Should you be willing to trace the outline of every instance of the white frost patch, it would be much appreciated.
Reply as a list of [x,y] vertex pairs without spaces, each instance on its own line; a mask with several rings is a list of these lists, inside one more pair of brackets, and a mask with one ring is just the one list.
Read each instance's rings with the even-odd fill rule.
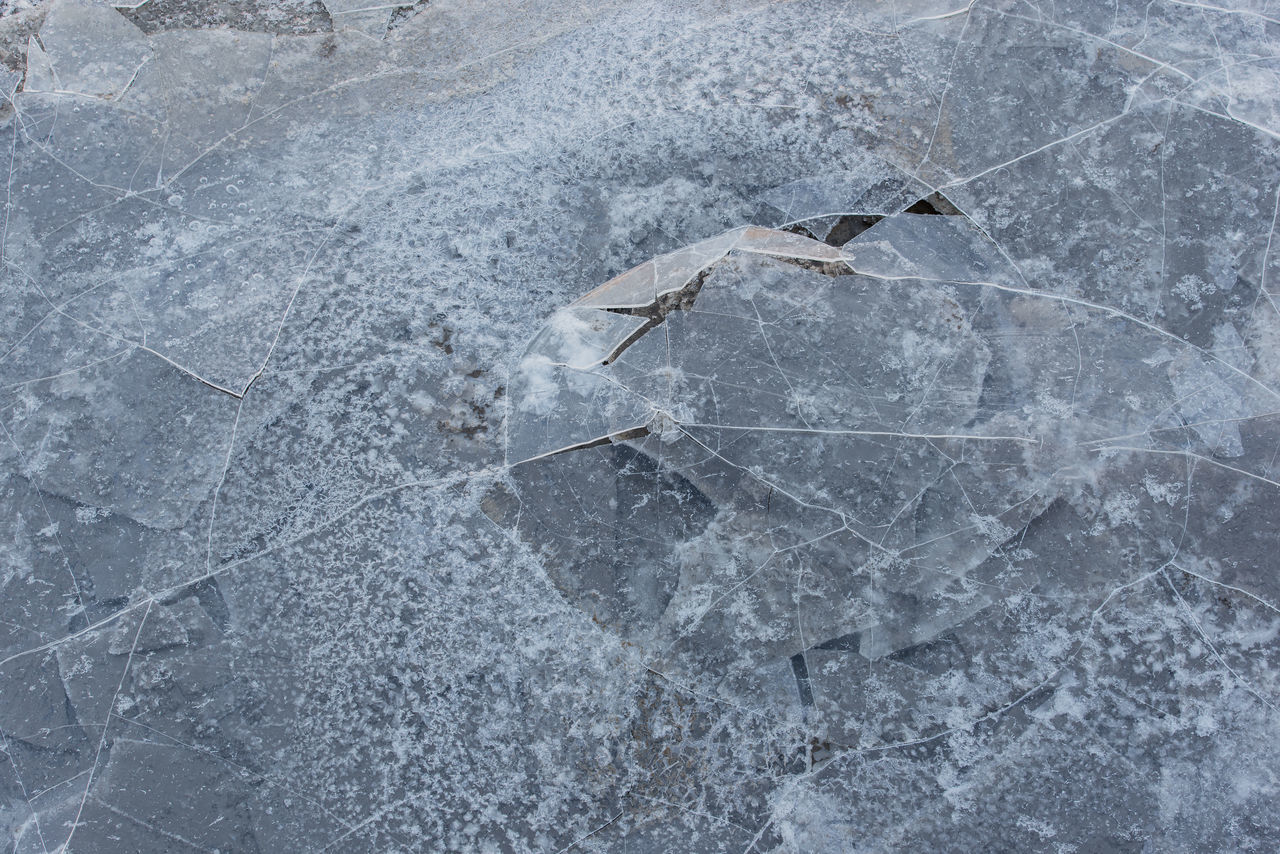
[[539,354],[531,354],[522,360],[517,370],[521,381],[522,395],[516,403],[518,410],[541,416],[547,415],[554,411],[558,399],[559,385],[556,380],[556,367],[549,357]]

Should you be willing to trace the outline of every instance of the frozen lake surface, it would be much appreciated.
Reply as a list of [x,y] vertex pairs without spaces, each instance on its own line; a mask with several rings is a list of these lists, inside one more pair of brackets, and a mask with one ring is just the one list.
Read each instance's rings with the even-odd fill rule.
[[0,272],[0,814],[2,851],[411,852],[1275,851],[1280,843],[1280,6],[1270,0],[777,2],[427,2],[151,0],[131,9],[83,0],[14,3],[0,20],[0,149],[6,162]]

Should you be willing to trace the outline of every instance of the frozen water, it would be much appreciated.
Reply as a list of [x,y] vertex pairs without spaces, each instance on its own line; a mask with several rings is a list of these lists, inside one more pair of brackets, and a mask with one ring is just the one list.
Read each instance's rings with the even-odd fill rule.
[[48,0],[1,17],[4,175],[0,416],[0,813],[5,851],[1275,851],[1280,700],[1280,225],[1279,11],[1265,2],[529,3],[422,3]]

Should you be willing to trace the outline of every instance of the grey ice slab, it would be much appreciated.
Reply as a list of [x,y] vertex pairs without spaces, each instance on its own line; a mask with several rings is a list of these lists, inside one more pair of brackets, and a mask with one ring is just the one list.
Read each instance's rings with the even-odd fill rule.
[[[1024,272],[1033,272],[1037,288],[1078,298],[1138,317],[1202,347],[1210,346],[1212,328],[1225,318],[1241,326],[1250,322],[1275,212],[1274,154],[1257,130],[1177,104],[1162,103],[1135,109],[1113,123],[1091,130],[1075,143],[1039,151],[996,172],[947,189],[949,194]],[[1081,174],[1071,194],[1059,194],[1052,189],[1069,174]],[[1228,175],[1216,179],[1218,157],[1240,164]],[[1132,167],[1118,172],[1095,168],[1120,159]],[[1261,144],[1266,152],[1260,159],[1245,154]],[[1196,192],[1167,190],[1171,186],[1197,187]]]
[[998,247],[966,217],[896,213],[875,224],[842,247],[847,262],[856,272],[888,279],[918,279],[949,282],[961,282],[1011,287],[1023,286],[1016,269],[1000,255]]
[[[953,64],[920,167],[926,180],[964,177],[986,172],[1060,140],[1116,119],[1127,111],[1131,92],[1159,67],[1137,53],[1014,11],[977,7],[968,19],[957,43]],[[1055,75],[1040,75],[1039,70],[1052,64],[1070,69]],[[1024,84],[1029,78],[1037,79],[1034,89]]]
[[377,0],[325,0],[325,7],[332,18],[335,30],[350,29],[358,31],[374,38],[381,38],[385,33],[394,9],[399,8],[398,4],[381,2]]
[[561,309],[546,329],[540,331],[512,372],[509,398],[512,411],[507,430],[507,461],[511,464],[644,426],[650,416],[650,408],[646,401],[613,382],[603,363],[646,324],[646,319],[588,308]]
[[776,220],[765,224],[781,226],[808,220],[816,220],[808,229],[819,239],[825,240],[841,215],[883,216],[899,212],[930,193],[927,186],[911,178],[889,164],[867,155],[847,170],[835,170],[803,178],[772,188],[760,196],[760,200],[776,212]]
[[87,0],[54,0],[49,6],[34,53],[38,59],[23,91],[47,91],[107,99],[117,99],[126,91],[142,67],[153,55],[145,34],[108,5]]
[[135,350],[33,387],[18,406],[11,402],[4,416],[10,445],[4,456],[39,488],[82,504],[119,513],[145,525],[168,530],[184,525],[220,477],[237,412],[234,400],[191,379],[157,357]]

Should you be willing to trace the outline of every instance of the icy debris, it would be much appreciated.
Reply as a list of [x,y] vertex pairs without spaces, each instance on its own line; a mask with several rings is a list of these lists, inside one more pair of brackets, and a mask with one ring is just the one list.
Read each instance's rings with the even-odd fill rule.
[[[1004,549],[1037,549],[1036,527],[1079,498],[1077,481],[1182,451],[1151,430],[1176,410],[1200,440],[1191,450],[1208,458],[1241,455],[1238,424],[1270,412],[1277,394],[1253,386],[1242,366],[1081,301],[1035,289],[968,217],[907,214],[910,199],[839,249],[798,234],[757,227],[740,228],[644,263],[555,313],[535,338],[513,374],[507,457],[516,494],[494,514],[549,556],[548,571],[583,608],[691,677],[734,685],[735,701],[777,708],[787,702],[750,676],[771,660],[793,661],[797,682],[786,691],[794,705],[819,709],[831,734],[865,740],[865,690],[848,668],[912,650],[950,650],[958,641],[941,642],[1020,589],[1052,585],[1079,594],[1098,584],[1095,575],[1049,557],[1007,587]],[[1107,507],[1111,524],[1136,523],[1135,506]],[[1218,351],[1238,360],[1239,337],[1222,330]],[[1141,357],[1162,347],[1176,353],[1167,366]],[[821,219],[859,209],[854,202],[821,208]]]

